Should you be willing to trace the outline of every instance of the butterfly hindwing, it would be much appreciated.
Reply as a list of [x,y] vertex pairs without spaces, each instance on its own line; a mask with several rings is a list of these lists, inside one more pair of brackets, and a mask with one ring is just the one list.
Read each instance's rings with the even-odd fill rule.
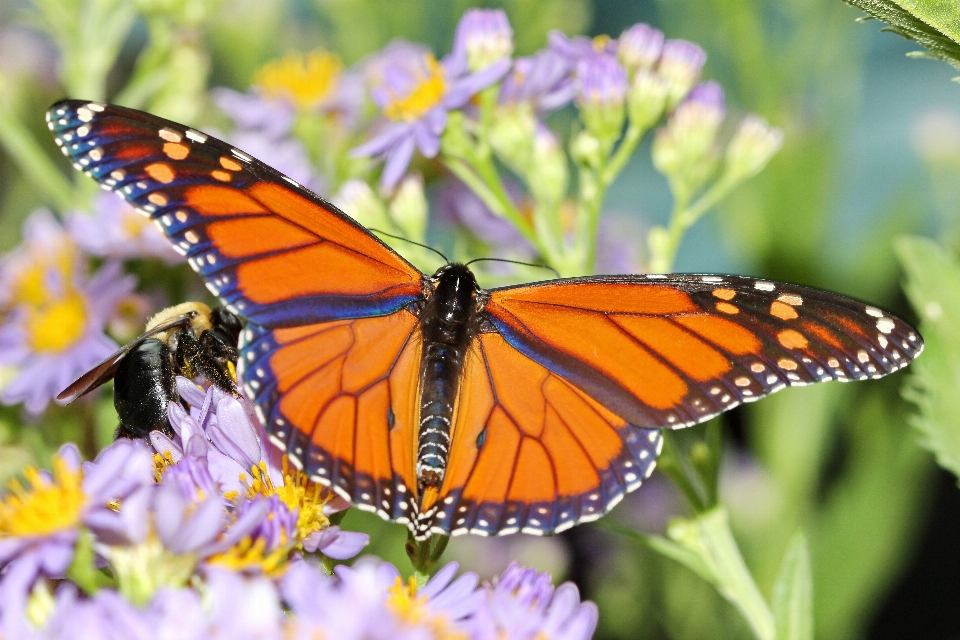
[[497,333],[482,333],[476,339],[467,356],[461,396],[458,403],[446,476],[433,507],[425,504],[421,535],[428,531],[448,533],[508,534],[518,531],[539,534],[559,532],[579,522],[599,518],[650,475],[663,443],[659,430],[635,428],[599,404],[582,391],[513,348]]
[[922,349],[922,341],[910,326],[892,315],[849,298],[805,287],[738,276],[671,275],[580,278],[492,290],[484,313],[512,346],[566,379],[633,424],[650,427],[679,427],[700,422],[743,402],[752,401],[790,385],[800,385],[828,379],[845,380],[879,377],[908,364]]
[[415,412],[419,370],[420,334],[416,317],[404,310],[390,315],[329,322],[290,328],[268,329],[251,324],[244,330],[239,374],[249,396],[253,398],[273,444],[285,451],[293,463],[321,484],[331,487],[360,508],[378,512],[384,518],[403,522],[411,520],[415,502],[406,496],[415,490],[414,464],[416,435]]
[[206,282],[209,289],[236,313],[264,327],[295,326],[340,318],[385,315],[396,311],[421,296],[421,273],[346,215],[305,188],[262,163],[216,138],[148,114],[112,105],[79,101],[63,101],[52,106],[47,121],[62,152],[74,161],[74,166],[121,196],[154,221]]

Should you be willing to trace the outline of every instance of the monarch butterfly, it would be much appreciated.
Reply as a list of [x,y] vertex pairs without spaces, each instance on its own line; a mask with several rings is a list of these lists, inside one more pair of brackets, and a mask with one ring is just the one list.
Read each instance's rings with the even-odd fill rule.
[[230,311],[244,318],[238,376],[276,446],[285,451],[292,463],[361,508],[407,525],[418,540],[440,534],[554,533],[601,516],[650,475],[662,446],[661,429],[689,426],[793,384],[881,377],[905,365],[922,351],[922,338],[905,322],[878,308],[828,292],[749,277],[706,275],[583,276],[483,291],[466,265],[449,263],[428,277],[334,206],[256,159],[204,133],[142,112],[106,104],[71,100],[53,104],[46,118],[59,146],[76,168],[122,196],[157,224]]

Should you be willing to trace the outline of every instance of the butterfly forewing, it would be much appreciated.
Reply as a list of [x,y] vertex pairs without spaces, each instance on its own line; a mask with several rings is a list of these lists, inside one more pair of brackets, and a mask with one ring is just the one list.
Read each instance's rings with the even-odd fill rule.
[[229,309],[263,326],[294,326],[339,318],[383,315],[397,310],[420,297],[422,274],[357,223],[314,194],[250,156],[213,137],[149,114],[111,105],[78,101],[55,103],[46,116],[62,152],[74,161],[74,166],[129,201],[140,213],[150,216]]

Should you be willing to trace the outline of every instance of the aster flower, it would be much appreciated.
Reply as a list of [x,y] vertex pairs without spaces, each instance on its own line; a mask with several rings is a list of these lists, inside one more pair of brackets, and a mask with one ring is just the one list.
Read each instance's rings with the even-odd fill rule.
[[512,30],[505,12],[499,9],[471,9],[466,11],[457,25],[451,56],[458,58],[465,57],[470,71],[479,71],[510,57],[513,51]]
[[581,36],[570,38],[561,32],[554,30],[548,34],[548,45],[550,49],[558,53],[566,59],[571,69],[584,57],[600,54],[606,54],[615,55],[617,50],[617,41],[606,35],[602,35],[592,38]]
[[384,158],[386,162],[381,178],[381,185],[386,189],[393,189],[400,180],[417,148],[428,159],[436,156],[440,148],[440,136],[446,128],[448,112],[465,106],[473,96],[500,80],[509,70],[510,60],[506,57],[472,73],[465,55],[450,55],[439,63],[425,47],[402,41],[393,41],[366,64],[366,76],[371,87],[371,97],[381,110],[384,117],[375,136],[352,151],[353,156],[375,156]]
[[500,104],[504,106],[525,103],[532,105],[537,114],[563,107],[574,98],[573,80],[570,73],[571,65],[565,56],[552,49],[544,49],[532,56],[517,59],[508,75],[504,78],[499,97]]
[[664,44],[664,33],[644,23],[638,23],[625,30],[617,40],[617,57],[628,71],[633,72],[641,68],[647,69],[652,68],[659,58]]
[[727,172],[729,177],[733,179],[745,179],[754,175],[760,171],[780,148],[783,142],[783,130],[771,127],[764,119],[754,115],[750,115],[743,119],[736,133],[728,146],[726,153]]
[[115,514],[109,505],[113,501],[126,498],[153,479],[153,466],[148,452],[141,444],[128,441],[119,441],[104,449],[94,462],[81,464],[79,452],[74,444],[63,445],[53,459],[53,474],[32,468],[25,469],[26,485],[13,481],[7,494],[0,497],[0,567],[16,563],[20,568],[7,573],[28,576],[29,582],[39,575],[61,577],[69,565],[80,530],[85,527],[97,532]]
[[253,82],[258,93],[268,100],[280,99],[300,110],[308,110],[334,116],[348,126],[357,120],[364,99],[362,79],[358,74],[344,69],[342,61],[337,55],[323,50],[316,50],[306,54],[292,52],[280,59],[269,62],[258,70]]
[[626,72],[614,56],[605,53],[585,55],[577,61],[575,69],[575,89],[576,101],[580,109],[581,118],[589,131],[602,141],[611,143],[619,137],[625,117],[625,106],[628,86]]
[[378,638],[469,637],[467,623],[482,602],[482,592],[476,589],[478,579],[475,574],[467,573],[455,579],[457,564],[451,562],[419,589],[412,580],[404,582],[396,568],[373,558],[363,558],[351,567],[340,565],[335,568],[336,579],[324,576],[304,562],[295,563],[281,580],[280,591],[294,616],[290,624],[293,638],[308,638],[317,633],[330,637],[350,639]]
[[111,193],[100,193],[95,200],[92,213],[77,211],[68,212],[65,226],[73,241],[84,251],[92,255],[108,258],[129,259],[155,257],[170,265],[183,263],[185,258],[173,250],[169,241],[156,227],[149,218],[139,213],[124,200]]
[[276,448],[264,446],[266,435],[248,402],[228,394],[213,385],[204,390],[185,378],[177,377],[179,396],[190,405],[189,412],[177,403],[170,403],[168,410],[174,438],[155,430],[149,436],[163,469],[164,482],[168,475],[182,487],[184,495],[211,495],[210,491],[223,496],[233,504],[239,519],[251,508],[261,509],[269,523],[247,533],[249,538],[230,550],[224,550],[217,563],[234,567],[253,565],[277,569],[293,548],[322,553],[336,559],[346,559],[355,555],[370,541],[368,534],[342,531],[337,527],[331,527],[328,516],[349,507],[348,502],[310,480],[300,471],[291,469]]
[[24,242],[0,262],[0,363],[17,371],[0,392],[0,402],[11,404],[23,402],[28,413],[39,414],[55,396],[76,378],[116,350],[117,345],[102,332],[120,302],[134,290],[135,279],[122,273],[119,263],[108,262],[92,278],[85,275],[86,263],[76,246],[48,211],[40,210],[30,216],[24,226]]
[[658,131],[653,143],[652,156],[655,167],[670,179],[675,191],[680,190],[690,193],[699,188],[714,170],[717,160],[717,151],[715,147],[716,134],[725,114],[723,89],[715,82],[707,82],[694,87],[684,101],[676,108],[665,126]]
[[598,615],[596,606],[590,602],[581,602],[576,586],[568,582],[555,589],[548,574],[513,564],[493,583],[485,587],[485,606],[478,607],[478,614],[472,624],[472,637],[480,639],[492,639],[506,637],[520,639],[578,640],[590,638],[596,627]]
[[677,39],[666,41],[663,46],[660,59],[657,68],[658,73],[667,81],[670,87],[668,94],[668,106],[676,105],[684,97],[700,76],[701,70],[706,60],[706,54],[702,48],[692,42]]

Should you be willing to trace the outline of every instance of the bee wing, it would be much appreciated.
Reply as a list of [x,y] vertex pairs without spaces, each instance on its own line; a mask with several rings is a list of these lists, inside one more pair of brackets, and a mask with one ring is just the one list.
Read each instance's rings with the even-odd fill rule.
[[92,391],[113,378],[123,358],[132,350],[151,337],[175,327],[189,324],[194,315],[193,313],[188,313],[173,318],[154,327],[122,347],[110,356],[85,373],[65,389],[58,394],[57,400],[70,402]]

